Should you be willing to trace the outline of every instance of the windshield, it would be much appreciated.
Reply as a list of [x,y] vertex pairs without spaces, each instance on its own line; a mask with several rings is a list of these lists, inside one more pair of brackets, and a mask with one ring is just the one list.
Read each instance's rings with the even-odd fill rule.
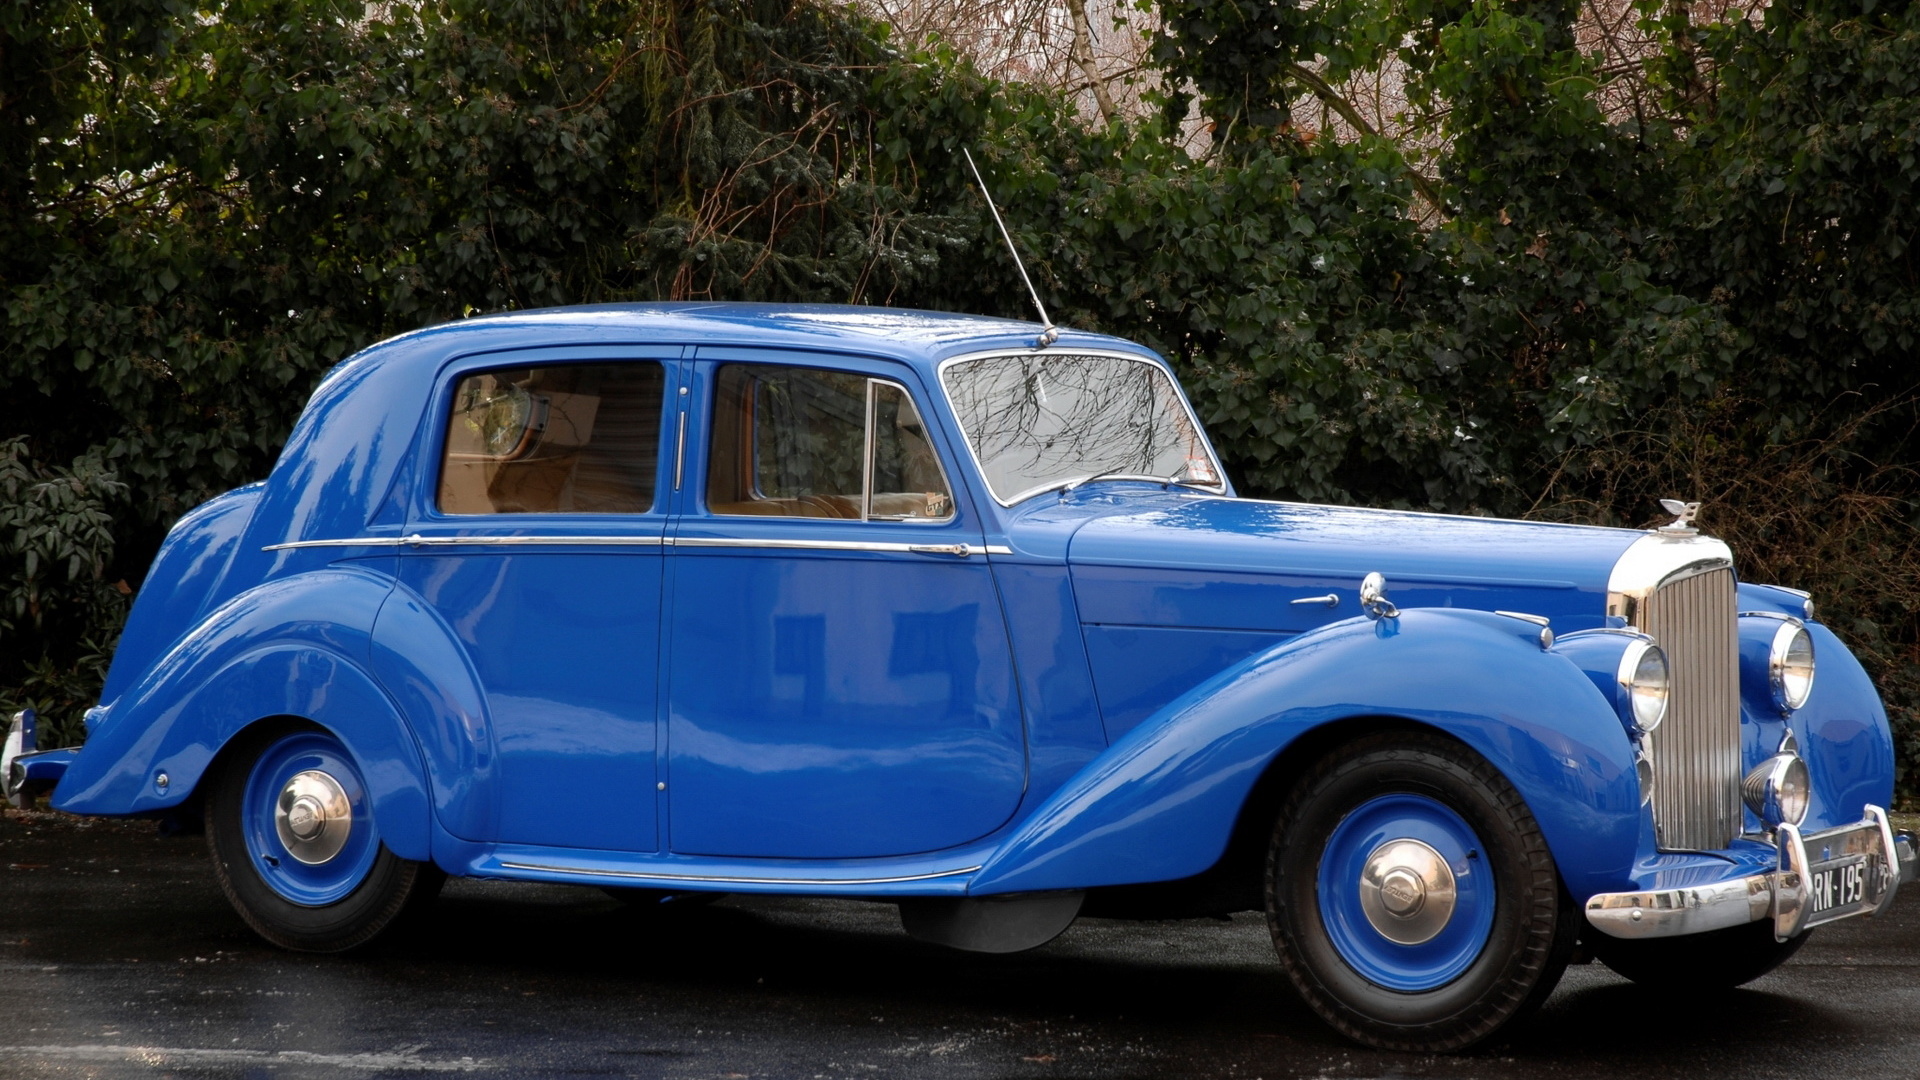
[[995,498],[1006,506],[1043,490],[1077,480],[1106,475],[1181,479],[1197,485],[1222,491],[1219,472],[1172,379],[1158,366],[1145,360],[1113,356],[1044,353],[986,357],[949,364],[941,378],[965,436]]

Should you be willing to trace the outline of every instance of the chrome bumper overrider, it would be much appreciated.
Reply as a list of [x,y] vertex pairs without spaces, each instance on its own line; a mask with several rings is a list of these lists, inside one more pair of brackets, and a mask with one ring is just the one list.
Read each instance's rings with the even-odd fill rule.
[[[1885,811],[1869,804],[1862,822],[1802,836],[1793,826],[1783,825],[1777,830],[1778,870],[1706,885],[1653,891],[1597,894],[1586,902],[1586,917],[1594,927],[1611,936],[1632,939],[1669,937],[1701,933],[1771,919],[1777,940],[1787,941],[1813,926],[1853,916],[1876,914],[1891,905],[1900,885],[1917,877],[1915,839],[1893,833]],[[1808,877],[1817,867],[1851,860],[1864,861],[1865,873],[1860,899],[1814,912]]]

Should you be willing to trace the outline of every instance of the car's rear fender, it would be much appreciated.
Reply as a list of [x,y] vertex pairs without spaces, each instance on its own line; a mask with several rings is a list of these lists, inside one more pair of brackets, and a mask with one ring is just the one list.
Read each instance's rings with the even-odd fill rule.
[[1575,898],[1623,882],[1634,862],[1642,817],[1632,747],[1618,713],[1576,664],[1539,646],[1539,626],[1478,611],[1417,608],[1376,622],[1356,618],[1305,634],[1255,655],[1199,685],[1129,732],[1020,824],[974,878],[970,891],[977,894],[1072,889],[1176,880],[1204,872],[1221,858],[1251,793],[1278,756],[1303,735],[1335,724],[1366,725],[1371,717],[1427,725],[1457,738],[1489,760],[1516,786],[1538,821]]
[[492,723],[481,681],[464,646],[431,604],[400,583],[383,604],[373,635],[370,671],[393,696],[419,742],[428,773],[436,818],[449,835],[467,841],[483,841],[493,836],[497,791]]
[[158,587],[140,588],[114,654],[102,694],[102,701],[112,702],[159,657],[195,625],[220,596],[221,587],[265,486],[256,482],[217,496],[194,508],[172,526],[144,579]]
[[189,800],[224,746],[239,732],[261,720],[291,716],[320,724],[338,736],[360,764],[368,786],[372,813],[383,840],[397,855],[412,859],[429,858],[428,786],[420,752],[394,704],[365,670],[374,618],[392,585],[390,578],[348,566],[336,567],[269,582],[226,603],[150,668],[109,709],[95,711],[88,740],[60,782],[53,799],[55,808],[80,814],[133,815],[163,812]]

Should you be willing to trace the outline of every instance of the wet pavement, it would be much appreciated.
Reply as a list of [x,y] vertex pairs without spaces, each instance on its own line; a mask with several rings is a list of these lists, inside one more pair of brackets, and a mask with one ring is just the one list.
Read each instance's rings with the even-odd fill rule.
[[1737,992],[1650,994],[1596,965],[1573,968],[1543,1012],[1487,1050],[1463,1056],[1384,1055],[1348,1045],[1322,1026],[1286,989],[1258,916],[1148,924],[1084,920],[1044,949],[1003,958],[950,952],[905,938],[892,906],[856,902],[737,898],[677,914],[637,913],[588,888],[452,881],[425,922],[374,951],[329,958],[282,953],[255,939],[218,893],[199,837],[158,838],[151,825],[11,814],[0,822],[0,1077],[347,1078],[426,1075],[750,1078],[1522,1078],[1616,1076],[1642,1080],[1804,1076],[1830,1080],[1920,1077],[1920,887],[1910,887],[1889,916],[1826,927],[1785,968]]

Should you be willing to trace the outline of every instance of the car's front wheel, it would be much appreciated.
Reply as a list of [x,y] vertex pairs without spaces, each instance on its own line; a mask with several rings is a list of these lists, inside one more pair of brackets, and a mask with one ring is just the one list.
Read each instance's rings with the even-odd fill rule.
[[273,944],[299,951],[338,952],[369,942],[411,908],[431,900],[445,879],[434,865],[397,858],[382,842],[374,825],[362,772],[345,746],[327,730],[304,722],[287,722],[244,732],[225,755],[205,801],[206,832],[217,878],[228,900],[255,931]]
[[1565,896],[1547,845],[1525,802],[1499,772],[1467,747],[1436,732],[1400,729],[1367,736],[1322,759],[1292,786],[1275,823],[1267,860],[1266,905],[1270,930],[1284,970],[1308,1004],[1335,1028],[1356,1041],[1386,1049],[1431,1052],[1460,1050],[1484,1040],[1543,1002],[1560,979],[1575,942],[1579,916]]

